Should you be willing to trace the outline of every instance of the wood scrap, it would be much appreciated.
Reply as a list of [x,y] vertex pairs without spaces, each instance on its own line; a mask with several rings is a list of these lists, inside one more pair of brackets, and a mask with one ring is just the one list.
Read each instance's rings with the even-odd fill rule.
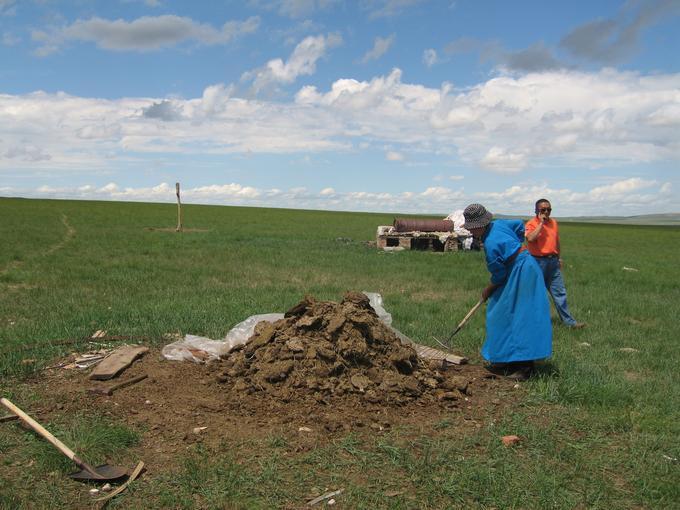
[[322,501],[333,497],[334,496],[341,494],[344,490],[342,487],[341,489],[323,494],[311,500],[307,503],[310,507]]
[[9,415],[8,415],[0,417],[0,423],[17,420],[19,418],[17,415],[11,414]]
[[113,394],[113,392],[117,390],[131,385],[141,381],[147,378],[148,376],[147,374],[143,374],[107,387],[103,387],[89,388],[91,393],[101,394],[109,396]]
[[430,347],[415,343],[413,343],[412,346],[420,358],[428,360],[433,360],[437,361],[441,360],[444,365],[446,363],[459,365],[467,363],[468,359],[465,357],[452,354]]
[[115,377],[131,365],[136,359],[145,354],[149,350],[147,347],[139,346],[124,345],[115,350],[95,367],[89,378],[95,380],[107,380]]

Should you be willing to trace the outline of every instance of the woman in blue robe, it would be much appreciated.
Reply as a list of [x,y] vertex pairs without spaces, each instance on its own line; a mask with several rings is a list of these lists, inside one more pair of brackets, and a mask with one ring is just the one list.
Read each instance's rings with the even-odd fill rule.
[[464,227],[483,241],[487,266],[491,276],[491,283],[482,291],[482,298],[487,301],[486,324],[486,339],[482,349],[482,356],[491,363],[491,368],[500,367],[516,379],[527,379],[534,361],[552,356],[552,330],[549,304],[540,267],[524,247],[524,223],[519,220],[496,220],[491,222],[492,214],[479,204],[472,204],[464,210],[465,223]]

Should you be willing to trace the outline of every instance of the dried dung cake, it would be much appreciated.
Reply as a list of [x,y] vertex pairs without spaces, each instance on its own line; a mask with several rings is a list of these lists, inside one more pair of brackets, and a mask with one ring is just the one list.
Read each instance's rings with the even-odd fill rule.
[[307,297],[288,311],[282,319],[273,323],[261,322],[256,326],[254,334],[245,346],[222,361],[218,379],[228,391],[239,393],[267,392],[287,402],[302,393],[311,394],[318,400],[323,401],[347,394],[360,394],[367,403],[400,404],[417,399],[456,400],[465,389],[465,384],[457,384],[456,380],[444,377],[424,364],[411,346],[402,343],[393,331],[379,319],[365,294],[348,291],[340,303],[320,301]]

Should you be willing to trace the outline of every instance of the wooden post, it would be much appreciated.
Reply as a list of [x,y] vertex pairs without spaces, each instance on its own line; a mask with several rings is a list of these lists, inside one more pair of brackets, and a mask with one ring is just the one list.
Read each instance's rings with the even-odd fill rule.
[[176,231],[178,232],[182,230],[181,208],[180,191],[180,184],[178,181],[176,184],[177,207],[178,222],[177,224]]

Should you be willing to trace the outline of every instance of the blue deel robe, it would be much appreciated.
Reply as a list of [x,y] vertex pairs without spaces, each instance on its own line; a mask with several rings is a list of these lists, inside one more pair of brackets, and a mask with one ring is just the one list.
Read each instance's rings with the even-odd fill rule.
[[491,282],[500,285],[488,299],[486,315],[486,339],[482,349],[482,356],[491,363],[502,363],[535,360],[549,357],[552,352],[552,327],[550,317],[550,309],[542,273],[534,258],[524,249],[514,259],[509,261],[522,245],[524,240],[524,223],[519,220],[494,220],[482,237],[487,267],[491,275]]

